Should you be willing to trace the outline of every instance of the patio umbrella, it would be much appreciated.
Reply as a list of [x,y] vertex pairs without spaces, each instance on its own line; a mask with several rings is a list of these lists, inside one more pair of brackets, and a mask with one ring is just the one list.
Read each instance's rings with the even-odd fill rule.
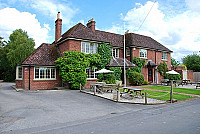
[[[172,104],[173,100],[173,79],[171,82],[171,91],[170,95],[171,93],[170,97],[170,101]],[[165,73],[170,74],[174,75],[179,74],[179,73],[173,70],[172,70]]]
[[173,70],[166,72],[168,74],[173,74],[176,75],[174,74],[179,74],[179,73]]
[[[104,69],[102,69],[93,73],[97,74],[95,73],[100,73],[105,74],[106,73],[110,73],[115,72],[110,70]],[[104,76],[103,74],[103,78],[104,80]]]
[[113,71],[105,69],[101,69],[101,70],[94,72],[96,73],[100,73],[104,74],[105,73],[110,73],[115,71]]

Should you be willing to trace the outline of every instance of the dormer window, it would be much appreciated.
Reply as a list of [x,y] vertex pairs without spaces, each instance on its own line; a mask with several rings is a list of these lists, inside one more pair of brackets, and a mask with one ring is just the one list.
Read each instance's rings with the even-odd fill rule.
[[97,50],[98,44],[94,43],[85,42],[81,42],[81,52],[88,54],[91,53],[97,53]]

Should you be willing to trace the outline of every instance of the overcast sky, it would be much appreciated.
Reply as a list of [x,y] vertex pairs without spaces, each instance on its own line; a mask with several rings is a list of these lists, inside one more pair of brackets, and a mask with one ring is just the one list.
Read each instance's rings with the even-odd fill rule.
[[[89,19],[94,18],[96,22],[96,29],[123,34],[123,21],[125,21],[125,29],[135,33],[150,36],[173,51],[172,57],[180,61],[186,55],[195,53],[200,55],[200,0],[158,0],[156,1],[152,0],[146,1],[148,0],[0,0],[0,36],[4,37],[7,40],[12,31],[20,28],[27,31],[28,35],[36,41],[36,48],[42,43],[52,43],[54,40],[56,14],[59,10],[63,21],[62,34],[71,27],[79,22],[86,24]],[[144,20],[147,15],[146,21]],[[151,8],[151,12],[149,12]]]

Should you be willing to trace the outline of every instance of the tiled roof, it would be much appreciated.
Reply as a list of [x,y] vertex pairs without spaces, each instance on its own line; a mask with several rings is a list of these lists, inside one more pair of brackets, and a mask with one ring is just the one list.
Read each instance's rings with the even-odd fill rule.
[[[88,40],[93,41],[103,42],[107,43],[111,43],[111,46],[116,47],[123,47],[123,35],[113,33],[97,30],[93,31],[84,25],[80,23],[78,23],[78,24],[71,28],[66,32],[62,35],[62,37],[58,42],[58,44],[67,38],[72,38]],[[147,48],[155,49],[163,51],[166,51],[173,52],[155,40],[150,37],[142,35],[131,33],[128,34],[126,34],[126,41],[127,45],[131,46]]]
[[[105,66],[109,67],[124,67],[124,59],[122,58],[113,58],[115,57],[111,58],[111,59],[110,63]],[[137,66],[129,61],[130,60],[125,59],[125,64],[126,68],[132,67],[136,67]]]
[[62,35],[62,37],[58,42],[58,44],[62,41],[67,38],[74,38],[87,40],[94,41],[102,42],[107,43],[111,43],[112,46],[118,47],[122,47],[123,45],[123,35],[111,33],[103,31],[98,30],[92,31],[87,27],[80,23],[78,23],[78,24],[71,28],[66,32]]
[[44,44],[42,44],[32,53],[23,61],[22,60],[21,65],[44,65],[49,66],[53,65],[53,66],[55,65],[55,61],[59,56],[59,55],[56,48],[52,43],[52,45],[43,43]]
[[150,37],[146,36],[133,33],[129,33],[127,34],[126,35],[126,42],[128,46],[133,46],[138,47],[149,48],[158,50],[171,52],[173,52],[155,40]]

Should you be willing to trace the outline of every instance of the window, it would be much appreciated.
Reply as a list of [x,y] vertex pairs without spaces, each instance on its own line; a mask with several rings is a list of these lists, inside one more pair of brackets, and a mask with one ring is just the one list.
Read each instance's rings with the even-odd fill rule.
[[16,75],[16,79],[18,79],[22,80],[23,76],[23,68],[20,66],[18,66],[16,72],[17,70]]
[[87,78],[97,78],[97,74],[93,73],[97,71],[97,68],[93,69],[89,68],[86,68]]
[[140,56],[140,58],[147,58],[147,51],[148,50],[142,49],[139,50]]
[[97,53],[97,50],[98,44],[95,43],[83,42],[81,44],[81,52],[88,54],[89,53]]
[[119,49],[117,48],[112,48],[111,51],[111,56],[116,57],[114,58],[119,58]]
[[35,67],[34,74],[34,79],[41,80],[47,80],[54,79],[55,81],[56,77],[56,69],[53,67]]
[[166,52],[162,52],[162,60],[167,60],[167,53]]
[[126,48],[126,56],[130,56],[130,48]]

